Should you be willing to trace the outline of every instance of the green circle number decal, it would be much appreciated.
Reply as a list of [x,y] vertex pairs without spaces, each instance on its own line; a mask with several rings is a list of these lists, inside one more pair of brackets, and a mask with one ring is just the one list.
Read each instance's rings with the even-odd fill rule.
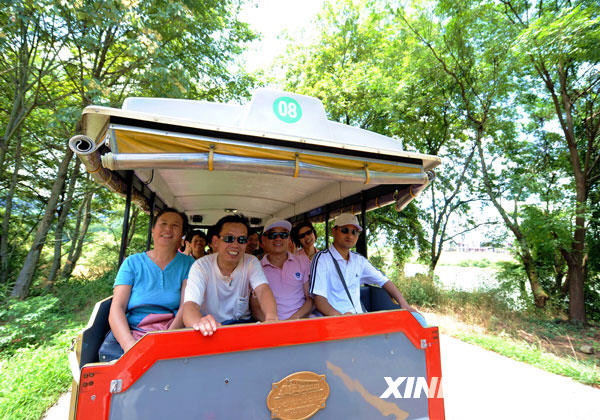
[[299,104],[295,99],[288,97],[279,97],[274,101],[273,106],[273,110],[278,119],[284,122],[289,123],[294,123],[300,120],[302,116],[302,112],[301,108]]

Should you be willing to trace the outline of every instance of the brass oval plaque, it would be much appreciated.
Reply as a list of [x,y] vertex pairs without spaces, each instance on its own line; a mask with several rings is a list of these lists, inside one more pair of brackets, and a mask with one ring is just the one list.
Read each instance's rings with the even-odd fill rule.
[[326,401],[329,395],[329,387],[325,379],[325,375],[319,375],[313,372],[307,371],[295,372],[278,382],[272,384],[272,388],[267,398],[267,405],[270,411],[272,419],[278,418],[282,420],[303,420],[312,417],[316,412],[325,407]]

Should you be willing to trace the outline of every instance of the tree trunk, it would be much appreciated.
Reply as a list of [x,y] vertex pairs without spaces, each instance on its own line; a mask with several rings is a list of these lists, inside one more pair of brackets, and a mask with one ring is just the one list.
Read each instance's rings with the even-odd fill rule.
[[70,162],[73,156],[73,153],[70,148],[66,147],[66,151],[57,173],[56,179],[53,184],[50,197],[46,205],[44,215],[38,226],[33,242],[11,293],[11,297],[16,298],[23,299],[28,296],[30,287],[45,240],[55,214],[56,208],[61,191],[64,185]]
[[14,169],[11,178],[5,203],[5,211],[2,223],[2,230],[0,240],[0,284],[3,284],[7,281],[9,273],[9,262],[10,258],[8,250],[9,228],[13,203],[13,199],[18,179],[18,173],[20,168],[21,158],[21,138],[17,135],[16,139]]
[[563,259],[559,252],[555,252],[553,268],[554,268],[555,278],[555,293],[567,295],[566,294],[567,291],[563,291],[563,280],[565,276],[564,266],[563,263]]
[[535,264],[531,255],[528,249],[522,249],[521,250],[520,257],[529,280],[530,285],[534,299],[535,306],[541,308],[545,307],[546,302],[549,297],[543,289],[539,283],[539,279],[537,271],[535,268]]
[[136,224],[140,209],[136,206],[133,209],[129,224],[129,232],[127,240],[126,248],[131,242],[135,233],[136,228]]
[[570,265],[568,270],[569,284],[569,320],[572,322],[581,323],[585,323],[586,317],[585,313],[584,294],[583,286],[584,282],[583,270],[580,264],[575,264],[571,266]]
[[66,261],[61,274],[61,278],[65,278],[69,276],[70,272],[65,275],[68,266],[72,264],[73,257],[75,252],[77,242],[79,238],[81,227],[81,225],[84,209],[89,198],[89,192],[87,191],[78,208],[76,217],[75,226],[74,230],[70,236],[70,246]]
[[576,228],[575,234],[575,238],[573,243],[571,253],[564,249],[560,249],[567,263],[567,278],[564,286],[565,290],[568,286],[569,298],[569,321],[582,324],[586,322],[584,291],[585,271],[584,267],[582,251],[577,241],[577,233],[583,229]]
[[[586,234],[585,220],[591,170],[590,163],[597,154],[597,148],[594,144],[595,133],[587,139],[587,149],[583,148],[581,157],[573,115],[574,102],[582,99],[578,96],[570,97],[569,78],[571,68],[561,60],[555,63],[558,76],[559,91],[555,91],[555,84],[544,60],[537,62],[536,69],[551,96],[557,118],[563,131],[575,182],[576,197],[575,220],[575,229],[570,251],[562,249],[560,250],[568,265],[567,277],[569,296],[569,320],[573,322],[585,323],[584,283],[586,275],[584,267],[584,254]],[[581,162],[585,162],[584,167]]]
[[69,180],[69,183],[64,200],[58,211],[58,219],[55,231],[54,254],[53,264],[46,280],[45,289],[51,290],[61,266],[63,241],[62,240],[65,224],[71,208],[75,188],[80,168],[80,162],[78,158],[76,158],[75,166]]
[[74,235],[73,242],[74,242],[64,266],[61,275],[62,278],[66,278],[70,277],[82,252],[83,245],[91,219],[91,205],[93,198],[93,191],[89,191],[86,195],[81,207],[83,216],[83,221],[81,224],[81,232],[77,227],[77,235]]
[[470,153],[464,163],[461,174],[456,183],[449,197],[444,194],[444,203],[438,214],[436,210],[435,193],[435,179],[431,186],[432,196],[431,200],[433,212],[433,222],[431,245],[431,260],[429,268],[429,278],[433,282],[435,269],[443,251],[443,245],[447,240],[446,229],[451,217],[455,211],[459,209],[461,199],[457,198],[462,189],[462,185],[465,181],[467,172],[471,166],[472,161],[475,154],[476,144],[474,144]]
[[568,267],[569,289],[569,319],[571,322],[582,323],[586,323],[584,289],[585,276],[584,261],[584,252],[586,231],[585,222],[585,213],[587,197],[587,188],[583,179],[578,175],[578,171],[575,171],[576,185],[577,192],[576,197],[576,208],[575,229],[571,246],[571,251],[566,259]]
[[431,255],[431,261],[428,268],[428,276],[429,280],[433,282],[435,269],[439,260],[441,253],[439,252]]
[[530,252],[530,249],[520,228],[516,221],[511,220],[508,214],[500,204],[497,199],[492,188],[492,182],[490,179],[481,142],[483,131],[480,127],[477,131],[477,146],[480,158],[480,163],[482,171],[485,189],[492,203],[502,218],[505,224],[511,231],[515,237],[519,245],[520,250],[519,255],[529,280],[530,285],[534,300],[534,304],[538,307],[543,308],[549,297],[539,283],[539,279],[533,259]]

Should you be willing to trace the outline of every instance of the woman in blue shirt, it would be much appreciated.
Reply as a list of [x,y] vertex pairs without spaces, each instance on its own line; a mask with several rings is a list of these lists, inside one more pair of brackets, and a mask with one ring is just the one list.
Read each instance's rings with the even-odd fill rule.
[[[182,242],[183,233],[187,227],[187,217],[173,208],[168,208],[161,211],[155,219],[152,227],[153,249],[149,251],[132,255],[123,262],[115,279],[112,302],[109,315],[109,323],[113,334],[125,352],[134,345],[136,341],[131,332],[130,326],[136,326],[146,316],[151,313],[161,313],[160,309],[149,307],[136,308],[127,314],[127,310],[143,304],[159,305],[175,311],[180,307],[182,296],[181,291],[185,286],[190,268],[194,261],[193,257],[177,252]],[[169,329],[183,328],[182,312],[178,311]]]

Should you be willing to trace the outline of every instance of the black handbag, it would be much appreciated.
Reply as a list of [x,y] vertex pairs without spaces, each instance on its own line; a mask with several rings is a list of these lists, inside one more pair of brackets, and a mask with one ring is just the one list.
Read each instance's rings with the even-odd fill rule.
[[[109,330],[98,351],[99,362],[108,362],[120,358],[124,353],[122,348],[114,336],[111,329]],[[160,305],[150,304],[141,304],[133,307],[127,310],[126,315],[136,309],[147,307],[158,308],[165,311],[173,313],[174,316],[176,312],[168,308]],[[129,325],[130,329],[145,331],[137,327]]]

